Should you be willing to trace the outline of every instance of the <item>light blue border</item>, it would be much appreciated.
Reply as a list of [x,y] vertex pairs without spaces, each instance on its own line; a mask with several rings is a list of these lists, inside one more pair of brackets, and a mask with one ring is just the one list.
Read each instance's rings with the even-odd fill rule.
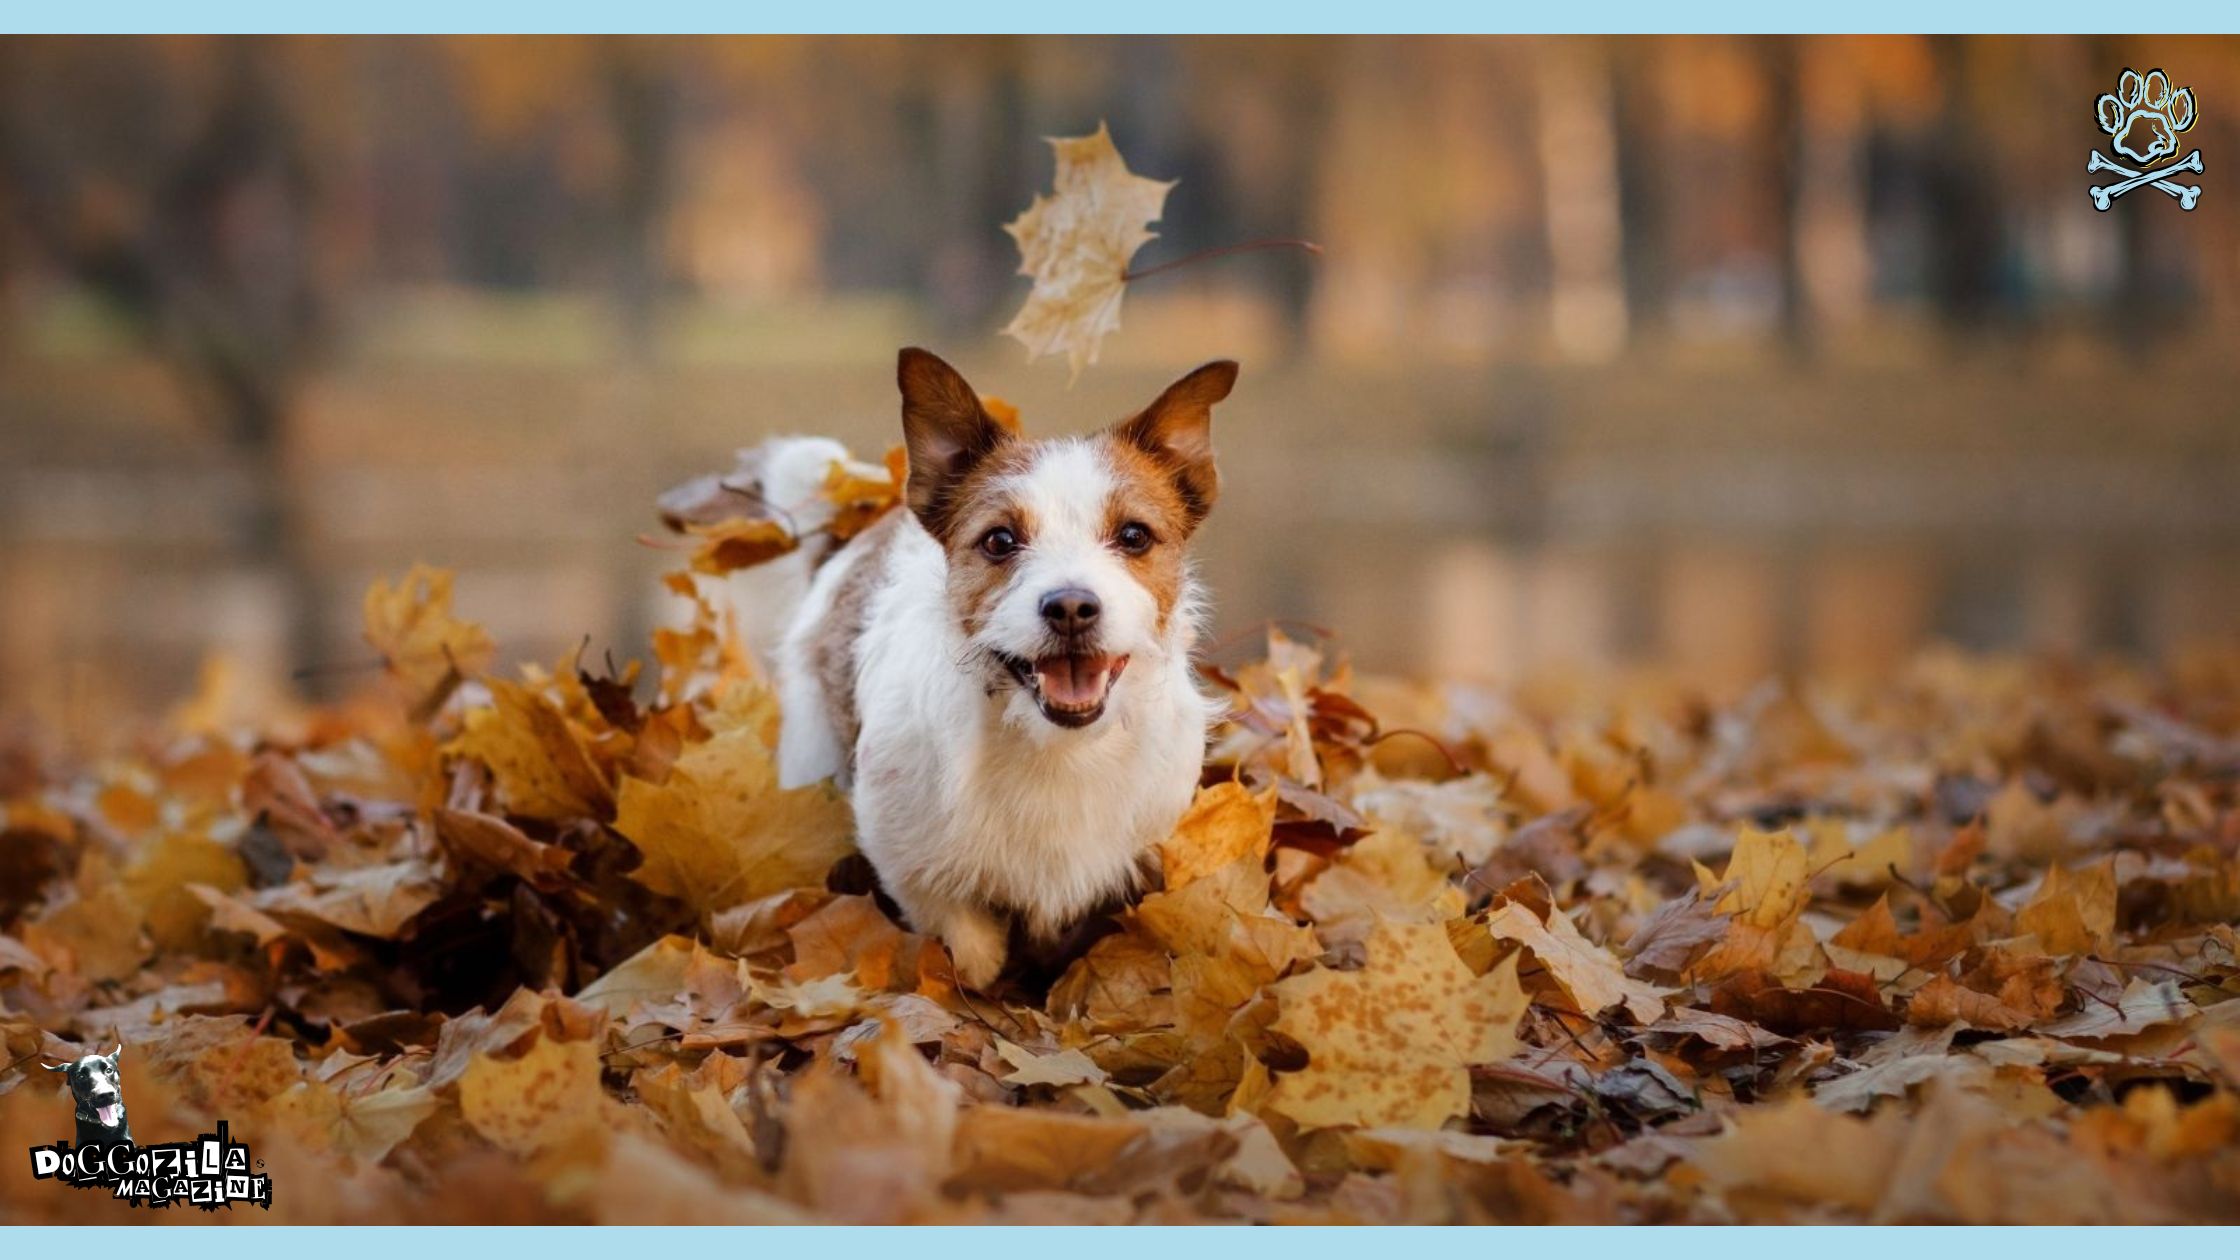
[[2077,0],[1884,0],[1869,4],[1799,4],[1791,0],[1732,0],[1683,4],[1665,0],[1605,0],[1597,4],[1563,4],[1540,0],[1389,0],[1336,4],[1323,0],[1132,0],[1103,6],[1064,0],[984,0],[969,4],[884,0],[849,5],[690,0],[619,4],[611,0],[342,0],[324,4],[255,0],[196,5],[170,0],[102,0],[82,4],[16,0],[0,8],[0,28],[18,33],[137,32],[473,33],[478,31],[641,33],[724,31],[772,33],[1112,33],[1118,23],[1138,33],[1206,34],[1256,32],[1315,34],[1386,33],[1974,33],[2026,34],[2104,32],[2112,19],[2152,25],[2140,34],[2229,33],[2240,27],[2240,5],[2228,0],[2174,0],[2120,8]]

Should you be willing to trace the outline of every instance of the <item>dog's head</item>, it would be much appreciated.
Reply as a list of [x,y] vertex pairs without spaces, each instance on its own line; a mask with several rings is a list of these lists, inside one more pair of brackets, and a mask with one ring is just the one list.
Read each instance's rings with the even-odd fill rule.
[[117,1129],[123,1122],[124,1112],[118,1063],[122,1048],[121,1043],[108,1055],[88,1054],[68,1064],[48,1065],[49,1070],[64,1072],[74,1098],[78,1117],[106,1129]]
[[1190,617],[1187,545],[1214,503],[1218,486],[1210,434],[1211,408],[1230,393],[1238,368],[1230,361],[1211,362],[1176,381],[1144,410],[1090,437],[1030,441],[994,421],[964,378],[938,357],[913,347],[900,353],[898,371],[909,472],[906,497],[911,512],[947,552],[949,606],[992,690],[1012,691],[1051,724],[1074,729],[1095,725],[1132,659],[1162,655],[1174,617]]

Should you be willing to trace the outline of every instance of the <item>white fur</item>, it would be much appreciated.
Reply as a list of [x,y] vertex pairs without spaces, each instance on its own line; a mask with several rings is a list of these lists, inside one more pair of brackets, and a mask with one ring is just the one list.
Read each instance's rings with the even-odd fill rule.
[[[1142,854],[1168,834],[1197,784],[1212,705],[1196,686],[1190,661],[1201,599],[1193,577],[1161,631],[1156,601],[1101,537],[1113,475],[1091,442],[1050,443],[1012,487],[1036,525],[986,625],[969,641],[948,599],[946,552],[914,518],[905,518],[883,553],[853,543],[817,572],[797,610],[778,663],[782,705],[781,776],[789,786],[843,773],[847,759],[828,717],[821,686],[805,664],[823,613],[853,566],[881,564],[857,649],[856,703],[860,732],[854,751],[853,800],[860,846],[915,927],[945,938],[966,984],[986,985],[1004,962],[1003,912],[1015,913],[1036,936],[1054,936],[1109,898],[1132,888]],[[1046,720],[1023,688],[1001,683],[985,649],[1031,657],[1046,649],[1038,602],[1049,590],[1085,586],[1103,601],[1100,647],[1131,657],[1097,722],[1071,730]]]
[[821,492],[834,462],[842,463],[858,476],[878,476],[884,471],[852,460],[843,444],[828,438],[791,436],[772,439],[752,451],[740,451],[743,476],[751,478],[764,506],[805,543],[798,549],[773,561],[733,572],[727,581],[741,636],[766,670],[775,668],[779,647],[790,628],[795,612],[807,599],[812,577],[829,550],[823,531],[833,522],[839,508]]

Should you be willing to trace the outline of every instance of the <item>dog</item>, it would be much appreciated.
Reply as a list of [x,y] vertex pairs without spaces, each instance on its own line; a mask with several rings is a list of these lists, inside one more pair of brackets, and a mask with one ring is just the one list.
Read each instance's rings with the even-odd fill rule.
[[[1168,835],[1197,788],[1214,703],[1197,686],[1192,655],[1206,604],[1188,549],[1219,494],[1210,416],[1237,379],[1234,362],[1212,362],[1180,378],[1142,411],[1090,436],[1029,440],[994,420],[966,379],[936,355],[914,347],[899,352],[897,374],[908,468],[903,505],[837,549],[810,549],[743,574],[749,624],[784,625],[774,657],[781,712],[779,779],[788,788],[831,779],[852,794],[860,848],[910,925],[945,942],[964,986],[983,990],[1002,974],[1014,940],[1046,945],[1141,886],[1153,846]],[[771,504],[811,504],[839,448],[819,439],[784,438],[746,454],[756,494]]]
[[122,1047],[120,1043],[109,1055],[88,1054],[68,1064],[46,1065],[47,1070],[65,1072],[75,1102],[76,1144],[81,1148],[93,1145],[132,1144],[125,1107],[122,1101],[119,1068]]

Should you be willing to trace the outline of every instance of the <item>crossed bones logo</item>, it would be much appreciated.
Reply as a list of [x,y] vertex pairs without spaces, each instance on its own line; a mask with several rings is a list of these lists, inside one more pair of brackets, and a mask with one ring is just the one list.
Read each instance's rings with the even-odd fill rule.
[[2127,67],[2120,76],[2117,92],[2101,95],[2094,104],[2099,125],[2117,152],[2150,169],[2133,169],[2094,151],[2089,158],[2087,172],[2109,171],[2123,179],[2118,183],[2092,186],[2088,191],[2097,210],[2108,211],[2116,198],[2148,184],[2177,199],[2183,211],[2195,208],[2202,189],[2199,185],[2179,183],[2170,177],[2183,172],[2200,173],[2204,170],[2200,150],[2160,167],[2151,167],[2154,161],[2177,153],[2180,134],[2192,127],[2196,117],[2194,100],[2189,88],[2173,87],[2164,71],[2153,68],[2144,77]]

